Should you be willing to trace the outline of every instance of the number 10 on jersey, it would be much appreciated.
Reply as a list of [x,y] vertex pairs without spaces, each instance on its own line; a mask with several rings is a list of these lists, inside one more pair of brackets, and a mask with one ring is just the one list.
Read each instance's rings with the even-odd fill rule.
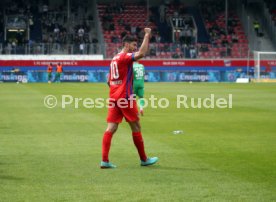
[[116,79],[120,78],[119,77],[119,73],[117,61],[112,61],[110,66],[111,68],[111,80]]

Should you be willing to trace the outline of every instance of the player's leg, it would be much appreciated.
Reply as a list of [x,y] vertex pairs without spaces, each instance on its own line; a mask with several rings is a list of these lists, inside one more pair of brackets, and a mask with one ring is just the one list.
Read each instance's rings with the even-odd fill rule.
[[58,71],[56,74],[56,82],[60,82],[60,73]]
[[48,73],[48,83],[52,82],[51,81],[51,77],[52,79],[51,73]]
[[138,94],[138,89],[139,89],[137,85],[133,85],[133,92],[136,96],[137,98]]
[[143,136],[142,138],[141,128],[139,120],[138,121],[132,122],[128,122],[130,126],[132,131],[133,141],[136,147],[140,157],[141,162],[141,166],[146,166],[154,164],[159,160],[157,159],[159,158],[155,157],[148,158],[145,152],[144,145]]
[[120,122],[122,121],[123,115],[120,110],[115,104],[113,107],[109,107],[108,110],[108,114],[107,119],[108,125],[106,130],[103,136],[102,145],[102,155],[101,168],[115,168],[116,166],[109,162],[109,153],[111,145],[111,141],[113,136],[117,129]]
[[141,131],[141,128],[139,120],[138,121],[130,122],[128,122],[132,131],[132,135],[134,144],[136,147],[141,161],[146,161],[147,159],[146,153],[145,152],[143,139]]
[[54,81],[52,82],[57,82],[58,75],[57,71],[55,74]]
[[147,156],[145,152],[144,144],[142,135],[141,130],[138,113],[136,101],[134,99],[133,103],[128,105],[128,108],[121,109],[122,112],[126,120],[129,124],[132,131],[132,133],[133,141],[137,149],[139,156],[140,156],[141,164],[142,165],[146,166],[147,165],[151,165],[157,162],[158,158],[155,157],[151,158],[147,158]]
[[61,73],[59,73],[58,77],[58,81],[60,84]]
[[139,89],[138,87],[137,94],[139,98],[139,110],[141,115],[143,116],[144,112],[144,107],[145,103],[144,98],[144,87],[140,87]]
[[109,160],[108,156],[111,144],[111,142],[112,138],[118,127],[118,123],[108,123],[107,129],[106,130],[103,136],[102,147],[102,161],[107,162],[109,162]]
[[109,161],[109,153],[111,145],[111,142],[112,138],[118,127],[118,123],[108,123],[107,129],[106,130],[103,136],[102,145],[102,155],[101,168],[116,168],[116,166],[110,162]]

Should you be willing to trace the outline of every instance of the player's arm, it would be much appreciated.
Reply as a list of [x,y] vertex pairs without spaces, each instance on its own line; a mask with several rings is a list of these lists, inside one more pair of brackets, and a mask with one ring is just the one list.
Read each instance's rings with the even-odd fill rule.
[[110,88],[110,72],[108,75],[107,84]]
[[134,60],[136,61],[144,57],[146,54],[148,50],[148,46],[150,38],[151,30],[151,28],[146,28],[144,29],[145,33],[144,38],[141,46],[138,52],[135,52],[134,56]]

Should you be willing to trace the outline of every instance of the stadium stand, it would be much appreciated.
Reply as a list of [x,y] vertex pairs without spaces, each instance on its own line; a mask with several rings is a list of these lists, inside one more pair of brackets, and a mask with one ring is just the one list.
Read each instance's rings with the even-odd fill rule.
[[[54,6],[42,1],[38,4],[33,0],[28,1],[16,0],[12,0],[2,9],[5,13],[0,12],[0,42],[2,42],[0,48],[2,54],[90,54],[101,53],[105,55],[105,58],[110,58],[120,50],[122,37],[128,34],[135,34],[141,43],[143,32],[143,27],[148,26],[153,29],[153,34],[147,58],[204,58],[243,58],[248,56],[248,40],[244,32],[241,22],[233,8],[229,8],[228,30],[225,32],[225,20],[224,3],[221,1],[206,2],[202,1],[197,5],[192,6],[179,3],[179,0],[174,3],[157,5],[150,7],[148,11],[145,4],[135,3],[122,4],[117,2],[109,4],[105,3],[97,4],[97,8],[93,8],[89,7],[87,1],[76,2],[72,0],[71,13],[70,19],[67,15],[66,6]],[[19,32],[4,40],[4,13],[7,16],[15,16],[11,19],[21,19],[30,26],[29,40]],[[101,30],[97,30],[98,28],[92,24],[93,18],[91,14],[97,9],[98,16],[101,21]],[[103,51],[99,48],[100,38],[95,36],[95,32],[102,33],[105,45],[105,50]],[[271,7],[271,13],[275,13],[275,3],[270,0],[266,0],[267,4]],[[180,22],[182,27],[178,29]]]
[[[46,1],[39,1],[39,2],[32,0],[29,1],[13,0],[5,4],[2,9],[6,18],[1,18],[0,26],[6,23],[6,28],[8,33],[6,37],[6,41],[4,41],[4,36],[0,32],[0,40],[2,39],[3,43],[2,48],[2,54],[92,54],[98,52],[93,49],[94,45],[91,43],[97,43],[97,40],[93,39],[92,24],[93,19],[91,16],[91,12],[88,8],[86,1],[79,2],[72,1],[71,12],[70,19],[67,15],[66,5],[55,6],[51,5]],[[17,23],[20,21],[25,25]],[[19,29],[24,30],[19,32]],[[14,30],[13,33],[9,30]],[[7,18],[6,22],[3,21]]]
[[[248,41],[242,27],[241,22],[238,17],[236,13],[232,10],[229,11],[228,26],[228,34],[226,31],[224,4],[220,1],[206,2],[201,1],[200,6],[205,23],[206,28],[210,36],[211,44],[204,44],[207,48],[205,50],[199,49],[199,58],[211,58],[209,57],[217,58],[222,58],[226,57],[230,58],[242,58],[247,56],[248,52]],[[201,48],[203,44],[200,44]]]
[[[210,58],[240,58],[247,57],[248,51],[248,41],[242,27],[241,22],[234,10],[229,10],[228,30],[227,34],[225,30],[225,14],[223,9],[224,5],[214,1],[212,4],[203,2],[199,3],[199,8],[195,7],[191,7],[184,5],[168,5],[165,10],[165,20],[161,11],[164,5],[159,6],[159,8],[154,7],[150,8],[149,20],[148,25],[153,28],[154,32],[150,47],[148,58]],[[145,6],[130,4],[125,5],[115,4],[111,5],[105,4],[98,4],[99,15],[102,22],[102,27],[104,35],[104,39],[106,44],[106,57],[110,58],[119,51],[122,37],[128,34],[136,34],[138,39],[141,40],[143,30],[142,29],[147,23],[146,10]],[[174,29],[175,18],[182,19],[184,28],[180,30]],[[164,36],[162,27],[167,26],[167,33],[173,30],[175,35],[170,39],[166,36]],[[203,19],[200,19],[200,13]]]
[[[107,47],[106,53],[106,57],[109,58],[113,56],[117,52],[121,45],[121,41],[124,36],[129,34],[136,35],[137,39],[141,42],[143,35],[143,27],[148,26],[153,29],[153,36],[151,42],[159,41],[159,38],[154,20],[152,17],[152,13],[149,14],[149,22],[147,22],[147,12],[145,6],[134,4],[128,4],[124,5],[117,3],[111,5],[105,4],[99,4],[98,7],[99,15],[102,22],[102,26],[104,35],[105,43],[113,44]],[[153,56],[154,52],[152,48],[150,50],[151,55]]]

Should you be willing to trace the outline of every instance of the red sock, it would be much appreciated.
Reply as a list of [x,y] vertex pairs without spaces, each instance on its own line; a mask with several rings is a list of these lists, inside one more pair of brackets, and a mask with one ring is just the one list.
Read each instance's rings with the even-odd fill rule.
[[102,142],[102,161],[107,162],[109,162],[108,156],[111,144],[111,140],[113,135],[111,132],[107,131],[105,131]]
[[145,153],[143,140],[141,132],[134,132],[132,133],[133,137],[133,141],[138,151],[140,158],[142,161],[146,161],[147,159],[147,157]]

